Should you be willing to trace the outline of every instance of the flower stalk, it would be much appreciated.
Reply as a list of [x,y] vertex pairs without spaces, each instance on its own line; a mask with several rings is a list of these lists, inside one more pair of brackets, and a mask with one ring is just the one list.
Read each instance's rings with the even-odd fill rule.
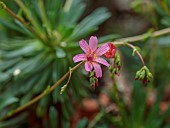
[[65,85],[61,87],[60,94],[62,94],[64,92],[68,85],[70,81],[71,77],[73,71],[71,67],[69,67],[69,77],[67,83]]

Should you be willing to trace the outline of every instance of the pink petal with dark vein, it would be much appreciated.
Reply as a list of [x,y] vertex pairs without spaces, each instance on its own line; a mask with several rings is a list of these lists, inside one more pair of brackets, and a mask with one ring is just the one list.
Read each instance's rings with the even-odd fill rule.
[[82,50],[86,53],[88,53],[90,49],[89,45],[87,43],[83,38],[79,43],[80,46]]
[[97,37],[95,36],[91,36],[89,42],[89,46],[90,48],[93,52],[96,51],[98,43]]
[[102,70],[100,64],[96,63],[93,63],[93,65],[97,79],[98,78],[100,77],[101,79],[102,75]]
[[104,65],[108,67],[111,65],[107,62],[107,61],[100,57],[99,57],[94,60],[94,61]]
[[75,63],[81,61],[86,60],[86,54],[77,54],[79,55],[75,55],[73,58],[73,60]]
[[108,44],[105,44],[103,45],[96,50],[96,54],[97,56],[101,56],[107,52],[110,48],[109,48]]
[[90,71],[92,71],[93,67],[92,63],[87,61],[85,63],[85,70],[89,72]]

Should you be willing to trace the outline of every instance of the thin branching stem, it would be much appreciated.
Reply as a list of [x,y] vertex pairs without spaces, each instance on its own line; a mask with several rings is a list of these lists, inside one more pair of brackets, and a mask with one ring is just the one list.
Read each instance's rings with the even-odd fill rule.
[[133,49],[133,50],[138,56],[141,61],[143,67],[144,65],[145,67],[145,63],[142,56],[139,52],[135,47],[135,46],[129,43],[125,42],[114,42],[112,43],[117,44],[127,46]]
[[138,50],[136,49],[134,45],[133,45],[129,43],[134,43],[139,41],[143,41],[149,38],[157,37],[168,34],[170,33],[170,27],[168,28],[156,31],[152,33],[148,36],[148,34],[146,37],[146,33],[139,35],[131,37],[123,38],[119,39],[114,42],[113,43],[117,45],[125,45],[133,49],[133,51],[134,49],[136,53],[141,61],[143,66],[145,66],[145,64],[142,56]]
[[141,61],[143,66],[145,66],[145,63],[142,56],[139,52],[135,47],[136,46],[131,45],[133,44],[126,43],[126,47],[127,46],[133,49],[136,53]]
[[[146,32],[145,34],[137,35],[137,36],[122,38],[115,41],[119,41],[117,42],[121,41],[119,42],[124,41],[128,41],[130,43],[139,42],[137,41],[142,41],[149,38],[149,36],[146,36]],[[170,27],[167,28],[153,32],[154,33],[150,34],[150,37],[157,37],[168,34],[170,33]]]
[[[170,27],[168,28],[156,31],[151,34],[149,35],[151,36],[146,36],[146,33],[144,34],[139,35],[131,37],[123,38],[116,40],[117,41],[113,43],[116,44],[121,45],[125,45],[129,47],[130,47],[135,50],[136,54],[137,54],[141,61],[143,66],[145,66],[145,64],[143,58],[139,52],[136,48],[134,48],[136,47],[131,44],[128,44],[130,43],[134,43],[140,41],[144,41],[144,40],[149,38],[152,37],[150,38],[157,37],[168,34],[170,33]],[[128,42],[128,43],[124,43],[127,42]]]

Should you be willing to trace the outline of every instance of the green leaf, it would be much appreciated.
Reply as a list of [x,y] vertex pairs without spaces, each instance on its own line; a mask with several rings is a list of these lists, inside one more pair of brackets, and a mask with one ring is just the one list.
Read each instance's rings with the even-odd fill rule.
[[167,16],[164,10],[162,9],[158,3],[158,1],[157,3],[155,0],[153,4],[156,10],[159,14],[163,16]]
[[22,120],[26,120],[26,118],[27,114],[24,113],[24,114],[19,115],[16,117],[6,121],[1,122],[3,121],[0,121],[0,128],[10,128],[15,126],[16,125],[20,124],[20,123],[24,121]]
[[25,56],[23,55],[28,54],[34,52],[35,48],[35,47],[31,45],[29,46],[28,46],[15,50],[9,52],[5,51],[7,52],[2,52],[1,56],[2,54],[2,58],[11,59],[15,57]]
[[0,110],[1,112],[3,108],[10,105],[18,102],[20,100],[18,98],[10,96],[10,95],[6,96],[5,98],[3,97],[0,98],[0,102],[1,100],[0,105]]
[[112,34],[108,35],[101,37],[98,38],[98,42],[101,43],[106,42],[113,41],[118,38],[122,37],[121,36],[117,34]]
[[29,93],[23,96],[20,102],[20,104],[21,106],[29,102],[33,96],[33,95],[30,91]]
[[133,98],[132,102],[131,115],[131,122],[133,123],[131,123],[133,127],[139,127],[142,123],[144,115],[145,108],[146,104],[146,94],[144,92],[144,88],[143,90],[142,86],[138,85],[135,85],[133,91]]
[[77,125],[77,128],[85,128],[88,122],[88,119],[86,118],[84,118],[80,120]]
[[36,76],[32,78],[29,78],[25,84],[24,85],[24,86],[19,87],[18,91],[23,94],[24,94],[30,90],[32,89],[32,88],[39,79],[39,76]]
[[170,36],[165,36],[158,38],[158,45],[161,49],[162,48],[170,47],[170,43],[169,39],[170,41]]
[[[0,72],[0,84],[4,83],[9,80],[10,80],[11,75],[8,73],[4,73]],[[1,88],[1,84],[0,86]]]
[[46,112],[46,111],[48,104],[49,96],[46,96],[42,98],[39,103],[36,111],[38,117],[42,117]]
[[54,107],[52,105],[49,110],[49,116],[50,128],[57,128],[58,126],[58,113]]
[[26,33],[24,31],[15,25],[15,24],[4,19],[0,19],[0,24],[1,24],[9,28],[17,31],[22,33]]
[[9,69],[11,67],[20,61],[21,61],[21,58],[15,58],[13,59],[8,59],[10,60],[6,59],[8,60],[2,60],[4,61],[0,62],[0,69],[1,71]]
[[69,25],[74,25],[78,20],[83,13],[85,9],[85,4],[81,2],[83,1],[81,0],[73,0],[71,6],[65,13],[66,13],[64,18],[63,22],[65,22],[65,24],[71,26]]
[[70,126],[69,123],[70,125],[69,120],[67,120],[63,118],[62,119],[62,124],[63,128],[70,128]]
[[74,31],[73,32],[73,33],[69,39],[71,40],[78,39],[79,39],[83,37],[88,33],[96,29],[96,27],[110,17],[110,13],[106,11],[108,10],[105,8],[99,8],[95,10],[92,14],[88,16],[83,20],[76,26]]
[[163,128],[170,128],[170,124],[165,124],[167,125]]
[[47,16],[51,25],[51,28],[55,29],[55,27],[56,29],[59,24],[60,26],[60,22],[58,21],[60,21],[59,17],[61,13],[63,4],[64,4],[64,1],[62,0],[51,0],[53,1],[47,0],[46,3],[45,7],[46,5],[46,10],[49,10],[47,12]]
[[32,89],[33,93],[41,93],[45,88],[48,84],[48,82],[46,82],[50,79],[49,78],[51,71],[49,69],[45,69],[47,70],[44,70],[43,74],[40,75],[39,78],[41,77],[41,80],[38,80],[34,87],[33,86],[33,91]]

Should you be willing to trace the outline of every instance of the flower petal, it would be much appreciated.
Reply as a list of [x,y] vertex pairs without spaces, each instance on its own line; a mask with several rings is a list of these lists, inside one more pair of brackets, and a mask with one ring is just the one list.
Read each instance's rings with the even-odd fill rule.
[[93,66],[95,71],[96,77],[99,78],[100,77],[101,79],[102,75],[102,70],[100,64],[93,62]]
[[73,60],[75,63],[81,61],[86,60],[86,54],[77,54],[79,55],[75,55],[73,58]]
[[100,57],[97,57],[94,61],[104,65],[108,67],[111,65],[104,59]]
[[97,37],[95,36],[91,36],[89,42],[89,46],[93,52],[96,51],[98,43]]
[[109,44],[105,44],[103,45],[96,50],[96,55],[99,56],[103,55],[104,54],[110,49],[108,45]]
[[93,67],[93,66],[90,62],[86,61],[85,64],[85,70],[88,71],[92,71]]
[[80,46],[82,50],[86,53],[88,53],[90,49],[89,45],[87,43],[83,38],[79,43]]

